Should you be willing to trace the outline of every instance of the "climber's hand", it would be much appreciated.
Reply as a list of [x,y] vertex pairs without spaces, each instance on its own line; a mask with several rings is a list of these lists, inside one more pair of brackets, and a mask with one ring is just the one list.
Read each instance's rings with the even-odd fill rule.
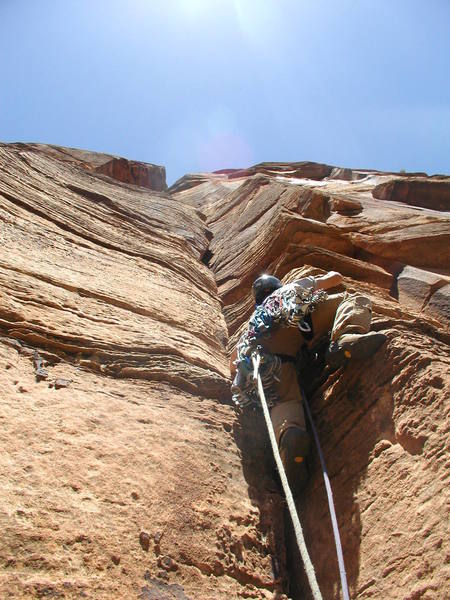
[[315,288],[324,290],[335,287],[341,284],[343,280],[342,276],[339,272],[331,271],[324,275],[316,278],[316,283]]

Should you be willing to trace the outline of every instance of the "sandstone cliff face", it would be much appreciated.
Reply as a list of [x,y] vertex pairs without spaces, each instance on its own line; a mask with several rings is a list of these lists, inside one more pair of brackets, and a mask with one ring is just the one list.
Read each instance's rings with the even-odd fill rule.
[[166,181],[165,168],[157,165],[128,160],[124,158],[102,153],[94,152],[72,148],[64,148],[52,145],[40,144],[28,144],[18,143],[9,145],[9,147],[30,152],[34,151],[41,155],[45,155],[62,162],[72,164],[92,172],[104,174],[123,183],[129,183],[161,192],[167,188]]
[[[343,273],[347,290],[365,290],[374,300],[373,329],[385,331],[389,342],[366,364],[353,366],[308,390],[332,481],[352,598],[439,599],[446,594],[446,438],[448,431],[449,214],[449,179],[345,169],[311,163],[266,163],[244,170],[185,176],[167,191],[162,168],[88,152],[36,145],[0,145],[0,335],[1,501],[0,597],[192,599],[309,597],[272,463],[260,413],[236,414],[230,405],[228,355],[252,309],[250,282],[265,269],[289,280],[300,274],[335,269]],[[340,598],[339,580],[318,459],[312,457],[312,477],[298,505],[323,598]]]

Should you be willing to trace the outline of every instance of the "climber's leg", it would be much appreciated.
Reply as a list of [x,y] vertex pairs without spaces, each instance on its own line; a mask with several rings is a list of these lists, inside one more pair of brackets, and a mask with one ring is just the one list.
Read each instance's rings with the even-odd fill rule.
[[336,368],[343,366],[351,359],[366,359],[373,355],[386,340],[386,335],[374,331],[369,333],[372,313],[372,304],[370,299],[360,294],[351,294],[346,296],[337,308],[331,335],[331,342],[327,354],[327,362],[331,367]]
[[271,418],[282,461],[294,496],[305,486],[308,478],[308,470],[305,460],[310,448],[310,437],[307,433],[300,389],[295,368],[292,363],[283,363],[281,368],[280,381],[277,387],[278,402],[271,409]]
[[310,446],[310,438],[306,431],[294,426],[286,428],[280,438],[279,449],[281,458],[292,493],[295,496],[304,488],[308,480],[308,467],[305,459],[309,452]]
[[360,294],[349,294],[345,293],[341,302],[337,307],[332,328],[331,341],[335,341],[345,334],[351,333],[364,334],[369,332],[370,328],[372,313],[372,303],[370,299]]
[[301,430],[306,431],[305,419],[301,400],[297,399],[297,400],[286,402],[278,402],[272,407],[270,412],[277,442],[280,446],[280,440],[283,434],[288,428],[295,427]]
[[313,339],[309,345],[314,346],[317,341],[325,335],[332,331],[333,326],[337,310],[341,303],[345,300],[346,295],[344,292],[339,294],[331,294],[323,301],[317,304],[316,308],[311,313],[311,317],[313,328]]

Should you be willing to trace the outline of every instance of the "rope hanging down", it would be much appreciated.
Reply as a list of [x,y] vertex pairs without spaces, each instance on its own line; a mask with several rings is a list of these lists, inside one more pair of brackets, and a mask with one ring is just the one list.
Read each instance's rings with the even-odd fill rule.
[[260,398],[272,448],[275,460],[280,476],[288,507],[293,524],[297,543],[303,562],[305,570],[312,592],[314,600],[323,600],[317,581],[313,566],[307,550],[301,526],[287,478],[278,448],[269,412],[259,371],[260,357],[258,353],[253,353],[252,359],[254,370],[254,379],[257,380],[257,385]]
[[323,454],[318,435],[305,394],[302,389],[303,401],[308,419],[310,423],[313,434],[318,451],[320,459],[324,481],[328,499],[329,509],[332,525],[338,561],[343,596],[344,600],[349,600],[349,594],[343,554],[339,531],[336,514],[334,506],[332,490]]

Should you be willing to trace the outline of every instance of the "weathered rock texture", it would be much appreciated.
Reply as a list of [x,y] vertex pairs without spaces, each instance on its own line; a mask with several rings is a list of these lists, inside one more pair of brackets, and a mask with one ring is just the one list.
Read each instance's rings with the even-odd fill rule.
[[[311,402],[333,485],[352,598],[424,600],[445,598],[448,554],[446,496],[449,367],[448,328],[450,278],[448,198],[449,179],[345,169],[313,163],[264,163],[248,169],[186,176],[166,191],[163,169],[110,156],[50,146],[15,144],[0,146],[0,490],[0,598],[82,598],[203,599],[309,597],[259,412],[237,415],[230,405],[228,354],[253,307],[249,290],[253,278],[267,268],[287,281],[304,273],[340,270],[348,290],[365,290],[374,300],[374,329],[386,332],[389,342],[369,362],[332,375],[311,393]],[[299,502],[299,511],[324,599],[340,598],[339,579],[318,459],[312,456],[312,478]]]
[[128,160],[124,158],[107,154],[71,148],[64,148],[51,145],[18,143],[8,145],[19,150],[33,151],[56,159],[62,162],[69,163],[90,171],[107,175],[121,182],[133,184],[158,191],[167,190],[165,168],[157,165]]

